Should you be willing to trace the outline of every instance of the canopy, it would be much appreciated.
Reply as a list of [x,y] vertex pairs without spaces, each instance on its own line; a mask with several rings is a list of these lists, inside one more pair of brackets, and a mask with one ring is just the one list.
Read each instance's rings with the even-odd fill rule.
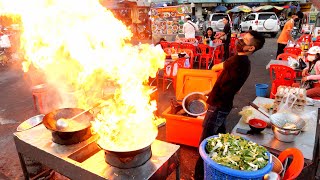
[[219,5],[220,6],[218,6],[213,10],[216,12],[223,12],[227,11],[227,7]]
[[237,6],[232,9],[226,12],[229,12],[227,13],[231,12],[235,13],[240,12],[250,12],[253,10],[249,7],[244,5],[239,5],[241,6]]
[[263,5],[265,6],[253,7],[252,10],[256,12],[259,11],[271,10],[274,9],[278,10],[282,10],[285,8],[282,7],[270,5]]
[[284,7],[282,8],[289,9],[293,9],[297,7],[293,5],[286,5],[281,7]]

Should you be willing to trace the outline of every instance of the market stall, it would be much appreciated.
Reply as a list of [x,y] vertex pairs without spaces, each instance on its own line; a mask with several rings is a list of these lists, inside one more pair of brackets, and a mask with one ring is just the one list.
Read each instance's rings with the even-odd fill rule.
[[180,6],[172,6],[168,7],[152,8],[151,11],[151,17],[152,21],[151,24],[153,40],[154,43],[159,42],[160,38],[164,38],[168,41],[174,41],[176,36],[180,34],[183,34],[183,28],[184,20],[183,22],[184,17],[186,14],[190,14],[192,13],[192,9],[190,5],[182,5]]

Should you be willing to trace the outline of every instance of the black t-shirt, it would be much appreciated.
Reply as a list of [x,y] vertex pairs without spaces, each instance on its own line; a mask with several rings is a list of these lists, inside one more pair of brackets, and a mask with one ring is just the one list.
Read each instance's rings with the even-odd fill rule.
[[222,108],[231,110],[233,105],[233,100],[235,95],[241,88],[247,79],[250,73],[251,67],[250,60],[249,62],[248,56],[244,55],[236,55],[231,57],[223,63],[224,68],[217,80],[212,90],[209,95],[207,102],[209,105],[216,106]]
[[225,43],[228,43],[226,44],[230,43],[231,37],[231,30],[230,25],[228,22],[224,27],[223,31],[227,36],[226,41],[225,39]]

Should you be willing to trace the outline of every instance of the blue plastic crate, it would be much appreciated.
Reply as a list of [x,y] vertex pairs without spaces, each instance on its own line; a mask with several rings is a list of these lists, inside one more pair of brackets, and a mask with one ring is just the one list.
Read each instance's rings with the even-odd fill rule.
[[269,173],[272,169],[273,164],[272,163],[271,155],[268,151],[267,153],[269,157],[269,161],[267,165],[263,168],[256,171],[244,171],[232,169],[225,166],[223,166],[215,162],[210,158],[206,152],[205,147],[207,143],[207,140],[214,137],[218,137],[218,135],[217,135],[206,138],[202,141],[199,148],[199,152],[201,156],[204,161],[204,179],[207,180],[261,180],[265,174]]

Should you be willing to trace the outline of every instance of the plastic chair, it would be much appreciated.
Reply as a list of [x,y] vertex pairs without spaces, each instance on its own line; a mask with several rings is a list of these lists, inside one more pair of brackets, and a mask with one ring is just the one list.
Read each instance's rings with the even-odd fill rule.
[[180,52],[184,52],[188,54],[189,58],[190,66],[190,68],[193,68],[194,60],[194,54],[193,50],[189,49],[180,49]]
[[288,157],[292,156],[292,161],[288,168],[286,170],[284,175],[283,180],[292,180],[298,177],[302,170],[304,166],[304,157],[302,153],[299,149],[293,148],[289,148],[280,153],[280,154],[278,157],[278,158],[282,163],[283,164],[286,160]]
[[287,86],[292,86],[292,85],[294,82],[296,72],[291,68],[283,65],[279,65],[273,64],[271,65],[270,66],[270,78],[272,85],[271,87],[270,98],[275,98],[275,95],[277,91],[278,86],[282,85]]
[[314,42],[310,44],[311,47],[316,46],[320,46],[320,41],[318,42]]
[[197,53],[197,51],[196,46],[195,46],[192,44],[188,43],[184,43],[183,45],[183,49],[189,49],[193,51],[193,56],[199,58],[200,58],[200,54]]
[[284,53],[289,53],[294,54],[298,56],[301,54],[302,50],[300,48],[292,47],[288,47],[284,48]]
[[170,47],[170,43],[165,41],[161,41],[163,42],[160,42],[160,44],[163,50],[164,49]]
[[230,45],[229,50],[229,52],[230,56],[235,55],[237,53],[236,48],[236,44],[238,39],[235,37],[231,37]]
[[171,42],[170,45],[170,47],[172,47],[176,49],[179,49],[180,47],[180,43],[175,42]]
[[195,37],[200,44],[203,40],[201,36],[195,36]]
[[294,54],[288,53],[281,53],[283,54],[279,54],[277,57],[277,60],[288,60],[288,57],[291,57],[295,59],[298,59],[298,56]]
[[168,84],[166,89],[168,89],[171,84],[172,83],[175,91],[176,85],[176,80],[177,72],[179,68],[184,68],[184,63],[186,59],[187,58],[179,58],[179,59],[165,66],[165,67],[163,71],[163,78],[162,89],[164,92],[167,81],[171,81],[171,83],[169,84]]
[[205,60],[206,68],[207,70],[209,66],[209,62],[211,62],[213,58],[213,48],[210,47],[210,46],[202,44],[199,44],[198,47],[199,48],[201,52],[199,60],[199,69],[201,68],[202,64],[202,60]]

